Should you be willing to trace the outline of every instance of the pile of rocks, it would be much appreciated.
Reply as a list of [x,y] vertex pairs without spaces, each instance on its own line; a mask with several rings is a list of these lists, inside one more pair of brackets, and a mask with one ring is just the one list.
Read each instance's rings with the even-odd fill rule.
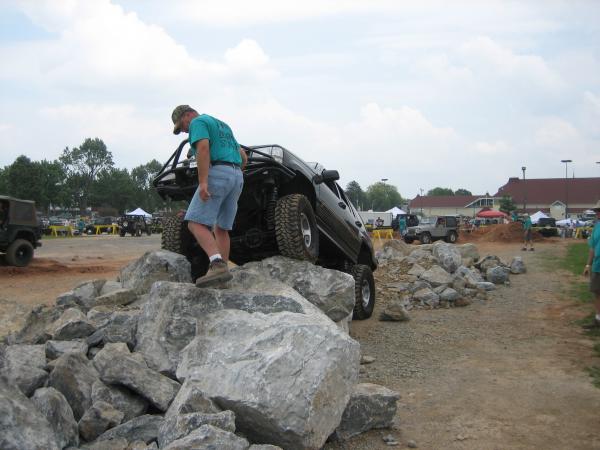
[[0,344],[0,449],[171,449],[319,449],[330,438],[344,440],[369,429],[390,427],[396,411],[397,393],[373,384],[357,384],[360,356],[359,345],[346,332],[354,304],[354,280],[350,275],[279,256],[233,269],[234,278],[225,288],[200,290],[191,283],[189,263],[180,255],[163,251],[150,252],[123,269],[119,281],[93,280],[58,297],[54,306],[42,306],[31,312],[23,328]]
[[497,284],[509,284],[509,274],[525,273],[526,269],[521,257],[515,257],[510,264],[505,264],[497,256],[489,255],[481,258],[476,246],[470,243],[461,245],[448,244],[442,241],[416,247],[397,240],[385,242],[382,251],[377,254],[380,267],[375,273],[378,296],[378,300],[386,306],[380,319],[394,321],[408,320],[407,311],[416,308],[430,309],[443,307],[466,306],[474,299],[487,300],[489,291],[496,289]]

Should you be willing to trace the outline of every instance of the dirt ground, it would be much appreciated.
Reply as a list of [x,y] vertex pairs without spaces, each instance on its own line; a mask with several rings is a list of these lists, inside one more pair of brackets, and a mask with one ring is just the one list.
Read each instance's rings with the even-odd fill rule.
[[[593,354],[590,342],[572,322],[591,310],[566,297],[567,285],[572,276],[566,273],[547,271],[545,262],[560,256],[565,252],[564,241],[554,240],[548,243],[537,243],[535,252],[520,252],[520,244],[477,242],[480,254],[495,254],[508,261],[517,254],[523,256],[528,268],[528,274],[511,276],[511,286],[501,286],[486,302],[476,302],[464,308],[411,311],[411,321],[402,323],[382,322],[376,320],[386,301],[379,302],[371,320],[353,323],[351,333],[361,344],[363,354],[375,357],[375,362],[361,367],[361,381],[382,384],[401,393],[395,427],[391,430],[371,431],[343,444],[329,443],[326,450],[388,448],[381,438],[391,433],[404,449],[410,439],[421,449],[600,449],[600,389],[594,388],[584,368],[600,362]],[[100,236],[68,239],[45,240],[32,265],[24,270],[0,266],[0,335],[17,328],[30,307],[40,303],[51,303],[56,296],[89,279],[100,278],[114,279],[121,267],[150,249],[160,248],[160,236],[133,238]]]

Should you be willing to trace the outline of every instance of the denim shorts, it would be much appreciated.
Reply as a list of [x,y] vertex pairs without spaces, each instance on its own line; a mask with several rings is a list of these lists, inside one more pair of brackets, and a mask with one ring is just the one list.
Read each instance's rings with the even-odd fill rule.
[[215,224],[224,230],[231,230],[233,226],[234,221],[237,211],[237,203],[243,187],[243,175],[240,168],[226,165],[218,165],[209,167],[208,182],[208,190],[211,195],[207,201],[203,201],[199,195],[199,186],[197,189],[190,203],[185,216],[185,220],[203,224],[212,228]]

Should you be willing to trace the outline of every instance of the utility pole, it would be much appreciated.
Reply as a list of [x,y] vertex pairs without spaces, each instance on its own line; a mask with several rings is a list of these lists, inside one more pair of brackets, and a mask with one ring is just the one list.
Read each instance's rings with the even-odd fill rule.
[[565,163],[565,219],[569,218],[568,217],[568,163],[574,162],[573,161],[569,159],[564,159],[566,160],[561,160],[562,163]]
[[523,212],[526,213],[527,197],[526,176],[525,178],[526,167],[524,166],[523,165],[521,169],[523,173],[523,181],[524,185],[523,187],[524,191],[523,204]]
[[423,188],[419,188],[420,194],[420,207],[421,217],[423,217]]

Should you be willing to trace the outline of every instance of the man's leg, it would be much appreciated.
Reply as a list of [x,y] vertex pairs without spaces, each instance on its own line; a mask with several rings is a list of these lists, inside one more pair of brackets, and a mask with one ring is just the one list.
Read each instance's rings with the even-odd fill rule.
[[224,230],[217,225],[215,225],[214,230],[214,234],[217,246],[219,251],[222,256],[223,260],[227,261],[229,260],[230,246],[230,239],[228,230]]
[[208,227],[202,224],[190,221],[188,223],[188,228],[204,251],[209,257],[218,253],[219,251],[215,238],[212,233]]
[[600,326],[600,293],[596,293],[595,295],[595,299],[594,303],[595,311],[596,315],[595,316],[596,321]]

